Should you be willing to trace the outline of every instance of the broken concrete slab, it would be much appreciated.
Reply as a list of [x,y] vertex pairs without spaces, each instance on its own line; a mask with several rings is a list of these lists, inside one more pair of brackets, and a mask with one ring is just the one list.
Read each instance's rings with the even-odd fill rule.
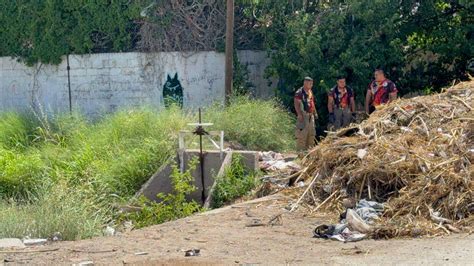
[[175,158],[166,163],[161,167],[158,170],[142,187],[135,196],[143,196],[153,201],[159,201],[161,200],[156,196],[160,193],[165,193],[165,194],[173,192],[173,187],[170,176],[171,176],[173,168],[173,164],[178,165],[177,158]]
[[3,238],[5,239],[0,239],[0,249],[15,248],[24,248],[26,247],[23,242],[19,239],[15,238]]

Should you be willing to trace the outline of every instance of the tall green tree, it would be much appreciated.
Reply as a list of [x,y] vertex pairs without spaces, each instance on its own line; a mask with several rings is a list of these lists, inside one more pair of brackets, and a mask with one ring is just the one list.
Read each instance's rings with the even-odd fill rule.
[[109,52],[127,51],[133,47],[138,26],[133,20],[138,17],[140,9],[133,1],[122,0],[24,0],[22,1],[0,1],[0,23],[2,27],[0,34],[0,56],[11,56],[19,58],[30,64],[38,62],[58,64],[61,60],[61,56],[70,53]]
[[335,84],[335,77],[344,74],[356,92],[356,100],[360,103],[364,102],[366,88],[372,77],[374,69],[378,67],[385,69],[390,79],[396,82],[402,94],[427,88],[436,90],[456,79],[466,79],[468,61],[474,57],[474,2],[467,0],[435,0],[431,1],[399,0],[364,0],[306,1],[302,0],[280,1],[258,1],[252,4],[260,11],[252,14],[264,25],[258,29],[263,38],[265,45],[272,57],[272,63],[267,73],[281,78],[277,88],[278,95],[291,107],[293,93],[301,84],[304,76],[309,75],[315,79],[315,87],[319,112],[324,115],[326,111],[326,91]]

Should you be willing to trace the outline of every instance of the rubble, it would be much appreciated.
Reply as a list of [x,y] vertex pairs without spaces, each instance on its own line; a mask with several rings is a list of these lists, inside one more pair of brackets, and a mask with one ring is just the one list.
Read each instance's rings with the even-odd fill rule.
[[312,177],[320,176],[312,186],[312,193],[304,194],[304,204],[310,210],[314,209],[331,194],[331,200],[325,204],[325,209],[334,212],[342,212],[344,208],[342,202],[348,198],[361,199],[365,198],[384,203],[384,211],[371,233],[373,238],[388,238],[400,236],[410,236],[415,231],[433,235],[458,231],[474,226],[474,165],[474,155],[472,151],[474,147],[474,80],[458,84],[438,94],[407,99],[398,100],[388,105],[382,106],[361,124],[330,133],[326,139],[308,153],[302,161],[308,184]]
[[299,171],[301,168],[298,164],[292,161],[286,161],[283,155],[282,154],[271,151],[267,152],[259,152],[259,161],[260,159],[259,165],[260,169],[264,171],[269,171],[273,172],[277,171],[282,172],[280,171],[290,172]]
[[262,184],[256,193],[258,197],[262,197],[276,193],[290,186],[305,187],[305,182],[298,180],[298,176],[300,176],[302,170],[300,165],[295,162],[296,156],[288,154],[284,156],[280,153],[269,151],[267,152],[259,152],[258,156],[259,160],[259,167],[261,171],[265,173],[265,175],[261,177]]

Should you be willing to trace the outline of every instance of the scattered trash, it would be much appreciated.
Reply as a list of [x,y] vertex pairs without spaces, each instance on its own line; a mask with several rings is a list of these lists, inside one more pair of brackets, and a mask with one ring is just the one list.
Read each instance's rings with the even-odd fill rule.
[[115,229],[113,227],[109,226],[107,226],[104,230],[103,232],[104,236],[114,236],[115,234]]
[[[366,224],[374,229],[370,236],[376,238],[389,238],[413,235],[414,228],[421,234],[435,235],[441,232],[468,231],[472,226],[472,217],[474,197],[472,172],[474,159],[473,151],[474,147],[474,80],[462,82],[444,90],[442,93],[408,99],[401,99],[389,104],[380,106],[369,118],[361,123],[329,134],[301,160],[301,176],[306,176],[305,183],[311,182],[316,176],[322,175],[311,187],[311,191],[298,192],[303,196],[305,210],[312,213],[319,209],[318,203],[326,201],[329,195],[335,194],[324,206],[325,210],[336,210],[341,208],[342,201],[346,198],[360,199],[364,198],[384,201],[384,212],[379,219],[366,221],[366,217],[372,217],[373,213],[364,208],[352,208]],[[355,216],[351,214],[351,222],[358,221]],[[448,225],[455,226],[453,230],[448,229]],[[362,224],[361,231],[368,229]],[[353,227],[358,227],[356,222]]]
[[146,252],[137,252],[133,254],[139,256],[145,255],[148,255],[150,253]]
[[363,233],[368,233],[371,231],[371,227],[367,224],[362,219],[357,213],[357,212],[349,208],[346,212],[346,220],[349,228],[350,228],[355,231]]
[[46,244],[48,240],[46,239],[24,239],[23,242],[25,245],[30,246],[37,245],[41,245]]
[[81,262],[77,264],[74,265],[81,266],[93,266],[94,264],[94,262],[92,261],[85,261]]
[[56,232],[51,236],[51,240],[54,241],[61,241],[62,239],[62,234],[60,232]]
[[301,174],[301,169],[300,165],[294,162],[297,156],[295,155],[287,155],[283,156],[282,154],[269,151],[271,152],[259,152],[259,168],[267,174],[260,178],[262,182],[256,193],[257,197],[264,197],[278,192],[288,187],[293,186],[301,187],[305,185],[304,181],[300,180]]
[[282,154],[281,153],[277,153],[272,151],[269,151],[265,152],[260,152],[258,153],[260,161],[267,161],[280,160],[284,160],[284,158]]
[[193,249],[185,251],[185,257],[198,256],[200,256],[200,249]]
[[348,208],[342,216],[341,222],[339,224],[331,225],[327,225],[323,224],[316,227],[314,231],[314,237],[318,238],[331,239],[343,242],[352,242],[359,241],[365,238],[368,233],[372,232],[372,229],[370,225],[375,220],[379,219],[379,214],[383,212],[384,206],[381,204],[374,201],[369,201],[362,199],[355,205],[355,209]]
[[261,170],[268,171],[298,171],[302,168],[299,165],[292,161],[288,162],[285,159],[282,154],[270,151],[268,152],[259,152],[259,157],[260,161],[259,165]]

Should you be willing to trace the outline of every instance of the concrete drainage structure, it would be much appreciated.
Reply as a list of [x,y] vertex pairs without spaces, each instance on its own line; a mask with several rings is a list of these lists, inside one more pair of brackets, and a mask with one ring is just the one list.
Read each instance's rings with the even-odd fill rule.
[[[188,196],[188,200],[193,200],[206,206],[207,208],[210,202],[203,202],[201,195],[204,189],[207,201],[211,201],[209,195],[217,178],[223,176],[225,168],[229,167],[231,163],[233,154],[239,154],[242,158],[242,162],[247,169],[254,170],[258,170],[258,153],[254,151],[224,151],[224,156],[221,156],[221,151],[209,150],[203,152],[204,166],[204,188],[201,183],[201,174],[199,160],[199,150],[185,150],[182,156],[177,156],[169,162],[161,167],[142,187],[135,196],[144,196],[149,199],[155,201],[159,201],[157,194],[162,193],[166,194],[173,193],[173,185],[170,177],[174,166],[183,166],[185,171],[189,169],[190,163],[195,157],[197,161],[195,169],[191,172],[194,179],[194,186],[198,189]],[[182,157],[183,162],[179,161]]]

